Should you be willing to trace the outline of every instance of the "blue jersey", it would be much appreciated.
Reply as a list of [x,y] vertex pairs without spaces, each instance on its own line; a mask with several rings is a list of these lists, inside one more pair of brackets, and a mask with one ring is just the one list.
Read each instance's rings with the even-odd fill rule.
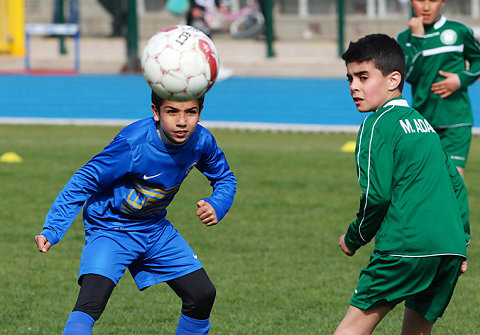
[[153,117],[138,121],[124,128],[104,150],[94,157],[74,174],[54,202],[47,216],[42,233],[52,245],[60,241],[85,203],[83,214],[85,229],[95,228],[109,230],[122,230],[146,232],[157,230],[166,224],[166,208],[173,199],[187,175],[195,167],[209,179],[213,188],[210,198],[204,198],[215,210],[219,222],[223,218],[232,205],[236,189],[236,179],[212,134],[200,124],[184,144],[176,146],[163,143],[156,130],[156,123]]

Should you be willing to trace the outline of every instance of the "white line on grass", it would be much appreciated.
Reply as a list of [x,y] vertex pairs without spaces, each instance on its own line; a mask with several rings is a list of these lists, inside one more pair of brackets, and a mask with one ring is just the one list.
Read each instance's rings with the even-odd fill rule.
[[[283,131],[306,132],[358,132],[359,126],[355,125],[333,125],[311,124],[266,123],[256,122],[234,122],[212,121],[205,121],[200,123],[207,128],[218,129],[250,130],[271,131]],[[0,124],[34,124],[57,125],[114,125],[125,126],[137,120],[134,119],[98,119],[64,118],[41,118],[19,117],[0,117]],[[472,131],[473,135],[480,135],[480,127],[474,127]]]

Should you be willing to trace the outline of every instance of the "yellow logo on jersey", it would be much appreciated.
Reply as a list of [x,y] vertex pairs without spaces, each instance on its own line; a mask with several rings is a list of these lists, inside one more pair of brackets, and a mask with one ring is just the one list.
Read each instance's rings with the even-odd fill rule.
[[121,209],[124,213],[137,216],[149,216],[147,215],[158,213],[165,209],[179,190],[180,184],[179,184],[167,189],[154,188],[138,183],[136,183],[126,199],[124,201]]

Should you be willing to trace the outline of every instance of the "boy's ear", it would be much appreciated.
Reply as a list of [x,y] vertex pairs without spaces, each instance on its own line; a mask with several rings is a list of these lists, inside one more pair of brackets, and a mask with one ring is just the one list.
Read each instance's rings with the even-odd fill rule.
[[159,120],[160,122],[160,113],[157,109],[155,105],[155,104],[152,103],[151,105],[152,113],[153,111],[154,120],[158,122]]
[[397,71],[393,71],[389,76],[389,90],[392,91],[398,88],[401,82],[402,78],[401,74]]

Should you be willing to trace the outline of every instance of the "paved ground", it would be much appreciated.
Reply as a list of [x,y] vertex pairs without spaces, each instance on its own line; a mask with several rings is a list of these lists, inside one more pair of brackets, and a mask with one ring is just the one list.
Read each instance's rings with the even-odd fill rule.
[[[220,56],[221,63],[225,66],[234,70],[235,74],[239,76],[306,77],[345,77],[345,68],[343,62],[339,59],[337,45],[333,42],[305,41],[276,41],[274,45],[275,57],[267,58],[267,48],[265,42],[252,40],[234,40],[227,37],[214,39]],[[81,73],[119,73],[125,64],[126,56],[126,43],[124,39],[118,38],[81,38],[80,45],[80,63]],[[31,43],[31,68],[52,68],[69,69],[73,68],[74,45],[72,39],[67,39],[66,46],[68,51],[67,55],[60,55],[59,48],[59,41],[55,38],[33,37]],[[24,59],[0,55],[0,72],[20,72],[24,70]],[[139,53],[140,54],[146,41],[139,41]]]

